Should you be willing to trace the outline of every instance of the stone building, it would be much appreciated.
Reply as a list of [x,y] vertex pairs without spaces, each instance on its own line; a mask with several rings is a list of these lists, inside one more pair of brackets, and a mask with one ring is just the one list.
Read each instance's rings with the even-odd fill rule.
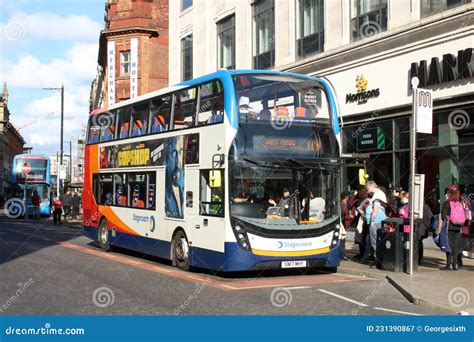
[[18,154],[22,154],[25,141],[21,135],[13,125],[10,120],[10,116],[11,114],[8,108],[8,91],[6,83],[4,83],[3,91],[0,97],[0,167],[1,165],[0,174],[0,202],[8,199],[11,193],[11,177],[13,161],[13,157]]
[[168,85],[168,0],[108,0],[105,4],[105,28],[101,31],[99,44],[98,61],[98,74],[91,87],[90,110],[107,107],[114,103],[162,88]]

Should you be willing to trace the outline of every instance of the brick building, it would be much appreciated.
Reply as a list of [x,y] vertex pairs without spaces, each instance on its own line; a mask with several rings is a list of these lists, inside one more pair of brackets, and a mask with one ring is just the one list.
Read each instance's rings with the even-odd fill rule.
[[11,192],[11,178],[13,159],[14,155],[23,153],[23,147],[25,143],[24,139],[10,121],[10,113],[8,107],[8,91],[6,83],[4,83],[3,91],[0,97],[0,175],[0,202],[2,202],[10,196]]
[[98,59],[98,74],[91,87],[90,109],[104,108],[114,103],[168,86],[168,0],[108,0],[105,4],[105,27],[101,32],[100,37]]

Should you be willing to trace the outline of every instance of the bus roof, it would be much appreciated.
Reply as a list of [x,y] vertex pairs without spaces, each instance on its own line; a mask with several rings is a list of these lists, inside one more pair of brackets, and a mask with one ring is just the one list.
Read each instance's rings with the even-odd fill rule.
[[34,159],[45,160],[49,160],[49,157],[48,157],[44,155],[25,154],[17,154],[19,155],[15,155],[14,158],[19,159]]
[[254,70],[250,69],[246,70],[235,70],[221,69],[221,70],[205,75],[171,86],[142,95],[135,98],[122,101],[113,105],[106,109],[96,109],[91,112],[90,115],[96,115],[106,111],[111,110],[142,101],[172,92],[178,90],[195,85],[211,81],[216,79],[225,80],[225,79],[229,80],[230,76],[237,75],[260,74],[283,75],[315,80],[315,77],[302,74],[268,70]]

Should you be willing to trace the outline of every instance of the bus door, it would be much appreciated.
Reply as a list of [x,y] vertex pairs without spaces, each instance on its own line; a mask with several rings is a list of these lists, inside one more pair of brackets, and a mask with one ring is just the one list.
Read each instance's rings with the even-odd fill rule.
[[188,168],[187,184],[186,191],[186,207],[185,212],[187,225],[193,246],[223,252],[224,248],[223,242],[225,237],[224,220],[224,214],[225,204],[224,200],[225,188],[224,169],[195,169]]

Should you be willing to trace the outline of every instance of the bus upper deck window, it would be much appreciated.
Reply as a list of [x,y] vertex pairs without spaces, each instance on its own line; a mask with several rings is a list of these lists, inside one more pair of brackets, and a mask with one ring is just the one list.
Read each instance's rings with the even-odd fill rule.
[[144,135],[147,133],[149,113],[149,109],[148,102],[146,102],[133,107],[132,118],[132,126],[131,135],[132,137]]
[[159,98],[151,102],[151,119],[150,126],[151,124],[150,133],[156,133],[163,132],[168,130],[168,125],[171,112],[171,96],[164,96],[166,97]]
[[118,138],[122,139],[124,138],[128,138],[129,136],[130,124],[131,108],[128,106],[119,110],[117,115],[118,119]]
[[88,143],[92,144],[97,143],[99,142],[100,136],[100,127],[98,126],[93,126],[91,127],[90,127]]
[[174,122],[174,129],[179,129],[186,128],[194,126],[196,112],[197,98],[197,88],[192,88],[190,89],[182,90],[175,93],[175,99]]
[[211,124],[223,122],[224,106],[224,98],[223,87],[219,81],[215,81],[205,84],[200,87],[200,107],[198,113],[198,125]]

